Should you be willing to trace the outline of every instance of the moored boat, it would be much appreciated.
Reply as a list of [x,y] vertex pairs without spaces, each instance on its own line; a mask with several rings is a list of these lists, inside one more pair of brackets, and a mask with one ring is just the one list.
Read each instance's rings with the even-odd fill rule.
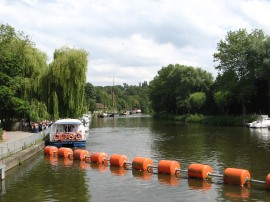
[[270,117],[269,119],[268,115],[261,115],[259,116],[258,116],[257,120],[247,124],[248,127],[251,128],[266,128],[270,127]]
[[84,147],[86,143],[86,139],[85,128],[82,122],[78,119],[60,119],[52,124],[51,127],[49,137],[49,144],[52,145],[59,147],[65,146],[78,147]]

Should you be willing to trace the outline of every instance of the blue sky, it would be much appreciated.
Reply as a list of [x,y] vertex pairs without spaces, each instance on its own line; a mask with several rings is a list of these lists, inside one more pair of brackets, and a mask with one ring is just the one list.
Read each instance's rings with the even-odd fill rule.
[[55,0],[0,0],[0,23],[9,24],[18,31],[22,31],[31,38],[38,48],[47,54],[51,62],[54,50],[65,45],[76,48],[83,48],[89,53],[88,64],[87,81],[95,85],[112,85],[113,78],[116,85],[121,85],[125,82],[129,85],[136,85],[144,81],[151,81],[161,68],[170,64],[179,64],[199,67],[215,75],[217,74],[213,60],[213,54],[217,48],[217,43],[225,38],[227,32],[245,28],[249,31],[256,29],[262,29],[266,35],[270,35],[270,2],[265,0],[160,0]]

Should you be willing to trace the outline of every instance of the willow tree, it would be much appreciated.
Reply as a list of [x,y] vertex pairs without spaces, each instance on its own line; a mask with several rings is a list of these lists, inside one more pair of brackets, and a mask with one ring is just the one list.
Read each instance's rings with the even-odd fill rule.
[[50,102],[48,103],[49,109],[50,114],[58,116],[58,114],[55,110],[59,109],[59,117],[64,117],[77,118],[81,116],[85,110],[85,87],[86,81],[87,63],[87,59],[88,53],[83,49],[76,49],[67,47],[63,47],[55,50],[54,54],[54,58],[53,62],[49,65],[48,82],[48,90],[49,98]]

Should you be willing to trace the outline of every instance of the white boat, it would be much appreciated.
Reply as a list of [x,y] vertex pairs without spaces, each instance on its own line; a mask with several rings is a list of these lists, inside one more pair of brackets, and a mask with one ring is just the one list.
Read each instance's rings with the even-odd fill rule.
[[250,123],[248,123],[248,127],[251,128],[266,128],[270,127],[270,117],[269,119],[268,115],[262,115],[258,116],[257,120]]
[[59,147],[65,146],[84,147],[86,143],[86,139],[85,128],[82,122],[78,119],[60,119],[52,124],[50,129],[49,140],[49,144],[52,145]]

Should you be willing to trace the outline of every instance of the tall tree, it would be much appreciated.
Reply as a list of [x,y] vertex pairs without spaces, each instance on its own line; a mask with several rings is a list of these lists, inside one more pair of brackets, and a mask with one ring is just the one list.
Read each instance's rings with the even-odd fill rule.
[[[0,79],[1,97],[6,97],[5,104],[0,106],[0,118],[3,119],[26,117],[31,116],[30,109],[31,109],[32,101],[35,97],[35,102],[43,102],[40,98],[40,87],[39,82],[42,75],[47,69],[47,63],[46,65],[47,58],[46,54],[40,51],[36,48],[34,43],[29,40],[29,37],[22,32],[16,32],[14,28],[8,25],[0,24]],[[10,106],[7,108],[3,106]]]
[[55,114],[54,110],[58,107],[54,106],[57,105],[56,100],[58,103],[59,117],[69,117],[76,118],[81,117],[83,113],[87,110],[85,106],[85,86],[86,82],[87,62],[87,57],[88,53],[83,49],[76,49],[67,47],[63,47],[55,50],[54,55],[54,61],[50,64],[48,77],[49,83],[49,87],[48,91],[49,95],[53,96],[51,99],[52,102],[50,103],[49,108],[51,114]]
[[258,70],[258,66],[262,63],[258,53],[258,49],[262,48],[263,41],[265,37],[261,30],[254,30],[251,34],[247,33],[246,29],[241,29],[233,32],[228,32],[225,40],[221,40],[218,44],[217,51],[214,55],[214,61],[219,63],[216,67],[219,71],[221,78],[224,74],[224,77],[220,80],[223,80],[220,86],[222,90],[228,92],[235,97],[238,102],[241,103],[243,116],[246,114],[246,106],[249,101],[250,96],[254,93],[256,89],[254,83]]
[[267,36],[263,44],[263,48],[262,49],[258,49],[260,50],[260,54],[262,57],[262,65],[260,69],[259,70],[259,77],[263,78],[267,83],[268,85],[268,114],[270,114],[270,37],[268,36]]

